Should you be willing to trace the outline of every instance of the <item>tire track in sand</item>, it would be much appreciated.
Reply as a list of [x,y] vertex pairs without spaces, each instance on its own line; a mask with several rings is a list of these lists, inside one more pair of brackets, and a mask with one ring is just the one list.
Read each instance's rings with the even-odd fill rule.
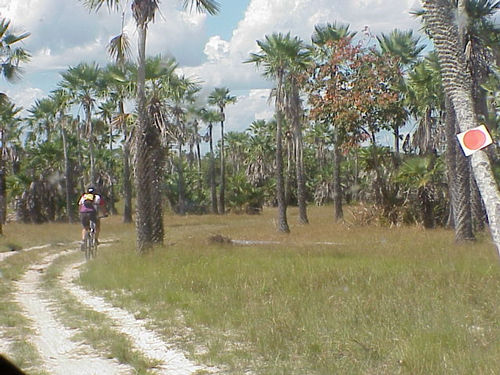
[[77,298],[79,302],[96,311],[104,314],[115,323],[114,328],[128,336],[137,350],[159,363],[155,368],[154,371],[162,375],[190,375],[194,374],[198,371],[203,370],[209,373],[215,373],[219,372],[217,368],[203,366],[195,364],[186,358],[184,354],[170,346],[155,332],[147,328],[144,321],[136,319],[133,314],[123,309],[114,306],[101,297],[92,294],[74,283],[74,279],[78,277],[79,273],[79,267],[85,262],[74,263],[65,268],[62,274],[62,284],[67,291]]
[[15,282],[15,300],[21,307],[25,316],[33,322],[33,327],[36,333],[32,340],[42,359],[44,369],[49,373],[55,375],[128,375],[134,372],[131,367],[121,364],[117,361],[101,357],[87,344],[74,342],[70,339],[76,331],[66,328],[56,319],[57,315],[51,307],[51,302],[41,295],[41,274],[60,254],[53,254],[45,257],[38,263],[31,266],[19,281]]

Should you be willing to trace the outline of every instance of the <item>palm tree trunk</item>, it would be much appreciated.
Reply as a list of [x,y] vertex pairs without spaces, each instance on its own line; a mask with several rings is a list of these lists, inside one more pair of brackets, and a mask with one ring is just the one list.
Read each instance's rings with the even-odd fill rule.
[[[109,162],[110,185],[109,197],[108,208],[108,212],[113,215],[117,214],[116,205],[115,189],[114,182],[114,161],[112,158]],[[108,119],[109,129],[109,151],[112,156],[113,150],[113,134],[112,130],[113,130],[111,123],[111,118]]]
[[[461,131],[465,131],[478,125],[471,93],[471,78],[466,66],[465,58],[461,48],[458,28],[452,6],[448,0],[422,0],[425,12],[424,19],[432,37],[437,51],[442,71],[443,85],[453,104],[456,114],[459,127]],[[485,204],[492,237],[500,256],[500,194],[492,170],[490,162],[485,152],[481,150],[471,155],[472,170],[482,198]]]
[[84,176],[83,159],[81,145],[81,135],[82,133],[79,118],[76,124],[77,144],[78,163],[77,170],[79,176],[80,176],[79,180],[80,186],[80,191],[85,191],[84,180]]
[[285,198],[285,190],[283,170],[283,151],[282,130],[283,114],[282,110],[283,104],[283,92],[282,88],[283,84],[283,71],[280,71],[277,75],[278,81],[275,105],[276,109],[276,122],[277,126],[276,133],[276,152],[275,156],[276,160],[276,173],[277,183],[276,190],[278,205],[278,231],[285,233],[289,233],[290,231],[287,221],[287,206]]
[[211,203],[212,213],[216,214],[218,213],[217,202],[216,186],[215,179],[215,164],[213,146],[213,139],[212,134],[213,128],[212,124],[209,124],[209,135],[210,157],[210,161],[209,174],[211,193]]
[[182,145],[180,141],[179,140],[178,157],[178,212],[181,216],[185,214],[185,185],[183,172],[182,151]]
[[[131,138],[128,133],[126,124],[124,121],[123,128],[123,136],[124,140],[123,147],[123,175],[122,173],[123,183],[124,204],[123,221],[125,223],[132,223],[132,187],[130,167],[130,144]],[[120,100],[119,105],[119,111],[120,115],[124,115],[125,111],[124,108],[124,104],[122,100]]]
[[283,169],[282,140],[282,114],[281,109],[277,109],[276,116],[277,123],[276,138],[276,173],[277,183],[276,190],[278,206],[278,232],[288,233],[290,232],[289,227],[287,221],[287,206],[285,196],[285,185]]
[[202,175],[201,156],[200,144],[197,140],[196,145],[196,156],[197,162],[198,182],[198,189],[200,194],[201,194],[203,186],[202,181]]
[[455,241],[460,242],[474,240],[474,236],[472,228],[471,208],[470,199],[470,187],[469,183],[470,179],[469,166],[469,162],[461,150],[456,137],[457,129],[455,112],[452,104],[447,95],[445,98],[446,116],[446,125],[447,147],[446,157],[450,200],[450,210],[452,214],[455,233]]
[[72,206],[73,201],[71,195],[72,180],[71,177],[70,163],[67,146],[67,140],[66,131],[62,122],[61,125],[61,132],[63,144],[64,165],[65,169],[65,184],[66,206],[67,218],[69,223],[73,223],[73,218],[74,220]]
[[293,126],[295,145],[296,178],[297,184],[297,199],[299,210],[299,224],[307,224],[309,223],[307,215],[306,194],[305,174],[304,170],[303,151],[303,142],[302,129],[300,117],[301,113],[301,107],[298,89],[294,84],[292,91],[292,96]]
[[[220,166],[221,169],[220,174],[221,181],[220,182],[220,190],[219,195],[220,193],[219,206],[219,214],[225,214],[225,155],[224,132],[224,120],[220,121],[221,131],[221,135]],[[221,114],[223,120],[224,118],[224,113],[221,108]]]
[[160,181],[157,172],[159,165],[157,165],[158,151],[155,147],[155,143],[159,138],[155,139],[155,135],[147,117],[146,108],[145,85],[145,52],[147,29],[147,24],[142,25],[138,25],[138,33],[139,37],[138,44],[139,53],[138,66],[137,93],[138,129],[136,134],[137,138],[136,173],[137,211],[137,218],[136,222],[137,232],[137,252],[144,253],[151,249],[154,244],[161,244],[163,241],[163,228],[162,205],[161,193],[159,195]]
[[337,126],[334,126],[333,156],[333,195],[334,217],[334,221],[339,221],[343,219],[342,196],[342,192],[340,178],[340,144],[339,146],[340,139]]
[[130,146],[128,141],[126,141],[123,146],[123,188],[124,200],[123,223],[132,223],[132,185],[131,181],[130,160]]
[[[470,203],[472,215],[472,224],[474,229],[479,232],[485,228],[486,221],[486,217],[485,208],[476,182],[469,172],[470,180]],[[470,167],[470,163],[468,166]]]
[[6,220],[6,192],[5,173],[3,156],[5,141],[5,132],[2,127],[0,136],[1,140],[0,151],[0,235],[3,235],[3,225]]
[[292,161],[293,147],[294,147],[292,138],[288,136],[288,132],[287,131],[286,142],[286,151],[287,157],[286,172],[284,176],[285,181],[284,182],[285,190],[284,194],[286,203],[288,206],[291,202],[292,168]]
[[85,109],[87,129],[89,132],[89,145],[90,167],[90,181],[92,185],[96,185],[95,163],[94,140],[94,135],[93,126],[91,118],[91,108],[89,103],[84,105]]

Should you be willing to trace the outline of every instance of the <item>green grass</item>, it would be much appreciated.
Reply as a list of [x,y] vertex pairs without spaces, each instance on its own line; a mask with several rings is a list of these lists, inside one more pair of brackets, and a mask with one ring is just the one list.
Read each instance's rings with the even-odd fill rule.
[[20,252],[9,257],[0,263],[0,332],[4,338],[10,342],[9,349],[10,360],[14,362],[18,366],[33,375],[47,375],[44,371],[39,369],[41,360],[36,349],[29,339],[33,332],[30,327],[30,323],[24,316],[19,306],[14,300],[14,287],[13,282],[19,280],[23,273],[27,271],[29,265],[41,258],[44,253],[28,253]]
[[[275,212],[267,209],[262,215],[192,216],[166,218],[166,246],[142,257],[136,255],[133,247],[135,243],[133,228],[126,229],[114,219],[104,224],[102,238],[106,238],[106,231],[117,233],[121,227],[120,242],[100,251],[97,261],[91,262],[80,278],[83,285],[104,294],[140,317],[152,318],[156,328],[167,337],[173,339],[199,361],[224,367],[228,374],[240,374],[248,370],[261,374],[331,374],[338,373],[361,374],[494,374],[500,367],[500,329],[499,325],[500,271],[497,255],[488,236],[484,235],[476,243],[458,246],[453,243],[453,233],[445,230],[426,231],[414,227],[392,228],[346,226],[332,223],[331,212],[326,208],[310,208],[311,225],[296,225],[296,210],[290,210],[291,235],[278,234],[274,227]],[[276,245],[241,246],[213,243],[208,239],[215,234],[230,238],[282,242]]]
[[[226,374],[252,373],[269,375],[278,374],[495,374],[500,366],[500,328],[499,324],[500,270],[497,254],[488,234],[482,234],[477,242],[458,246],[453,243],[453,232],[445,230],[425,230],[415,227],[389,228],[333,224],[331,208],[310,207],[310,226],[297,225],[297,210],[289,210],[290,235],[275,232],[275,210],[265,210],[262,215],[192,216],[166,216],[166,245],[144,256],[135,254],[135,230],[133,225],[123,225],[119,216],[104,220],[101,239],[119,239],[108,247],[101,246],[96,260],[88,263],[79,280],[84,286],[103,294],[138,317],[151,319],[154,328],[188,352],[191,359],[223,368]],[[131,349],[129,341],[109,328],[111,324],[100,314],[87,310],[63,292],[56,277],[71,257],[63,257],[47,270],[45,286],[59,302],[66,324],[79,328],[85,338],[101,351],[133,365],[140,373],[147,373],[150,364]],[[57,246],[47,249],[17,253],[0,264],[0,322],[4,334],[12,339],[15,363],[34,370],[39,359],[27,340],[31,332],[17,305],[12,300],[12,284],[27,268],[47,251],[57,251]],[[5,235],[0,238],[0,251],[46,244],[69,243],[80,239],[80,224],[9,225],[4,226]],[[216,243],[209,239],[216,235],[239,240],[276,241],[280,244],[244,246]]]
[[135,370],[135,374],[140,375],[152,374],[153,373],[149,370],[157,364],[152,361],[147,359],[133,348],[129,338],[113,329],[114,323],[108,319],[101,313],[92,310],[79,303],[76,298],[71,295],[64,289],[59,280],[59,277],[64,267],[81,259],[82,253],[74,253],[67,256],[63,256],[57,259],[47,270],[43,277],[43,286],[47,294],[50,298],[58,301],[58,315],[67,327],[79,329],[80,333],[74,338],[77,340],[82,340],[96,348],[99,352],[104,353],[110,358],[115,358],[121,363],[130,364]]

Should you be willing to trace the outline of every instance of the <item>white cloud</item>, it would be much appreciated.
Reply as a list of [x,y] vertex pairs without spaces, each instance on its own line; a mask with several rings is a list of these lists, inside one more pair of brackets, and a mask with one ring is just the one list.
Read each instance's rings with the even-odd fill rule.
[[[394,28],[405,30],[412,28],[418,30],[420,25],[408,12],[420,5],[417,0],[252,0],[228,41],[218,36],[207,36],[204,27],[207,15],[179,10],[182,0],[165,0],[160,3],[160,12],[148,31],[147,51],[149,55],[161,54],[175,56],[181,67],[181,72],[203,81],[208,92],[215,87],[227,87],[234,92],[240,92],[238,103],[228,107],[228,118],[235,117],[234,128],[245,129],[250,122],[261,116],[269,118],[273,111],[262,94],[272,86],[271,82],[265,80],[253,64],[244,64],[250,53],[258,50],[257,41],[274,32],[289,32],[308,43],[316,24],[332,23],[349,24],[352,31],[360,31],[367,25],[373,34],[389,33]],[[109,12],[104,8],[97,14],[88,12],[79,0],[0,0],[0,15],[9,17],[14,25],[33,34],[26,40],[25,45],[33,55],[32,62],[25,67],[30,76],[48,69],[60,71],[84,61],[96,61],[102,65],[109,61],[105,47],[111,38],[120,33],[120,12]],[[136,33],[134,20],[130,16],[130,10],[126,8],[127,20],[126,30],[131,40],[132,52],[136,55]],[[10,92],[23,91],[25,87],[17,87]]]
[[250,90],[246,95],[238,95],[236,103],[227,106],[226,110],[227,128],[228,131],[244,131],[255,120],[263,119],[268,120],[272,118],[274,114],[274,107],[269,102],[270,89],[257,89],[255,90]]
[[13,91],[14,87],[12,87],[8,89],[7,88],[6,93],[12,102],[18,107],[22,107],[23,109],[22,116],[27,114],[26,110],[30,108],[36,100],[42,98],[46,95],[43,90],[36,88],[27,87],[23,88],[15,88],[18,89]]
[[[207,56],[208,61],[200,65],[183,69],[186,73],[200,78],[209,87],[227,87],[233,90],[240,90],[256,88],[266,89],[271,87],[272,83],[263,79],[258,70],[251,64],[244,64],[250,53],[258,51],[257,41],[274,32],[290,33],[294,36],[299,36],[308,44],[315,25],[328,23],[349,24],[352,31],[361,31],[367,26],[372,34],[387,33],[396,28],[404,30],[411,29],[418,30],[418,22],[410,16],[410,11],[420,5],[418,0],[331,0],[252,0],[229,41],[224,41],[218,36],[212,37],[205,46],[204,52]],[[256,118],[255,114],[261,112],[264,118],[269,118],[272,110],[267,103],[267,98],[263,101],[258,90],[251,90],[248,95],[239,97],[239,104],[233,106],[231,111],[237,118],[237,127],[245,127]],[[241,124],[244,118],[247,125]]]
[[229,53],[229,43],[226,41],[221,39],[217,34],[216,36],[210,37],[209,41],[205,44],[204,52],[209,62],[215,62],[227,57],[228,57]]

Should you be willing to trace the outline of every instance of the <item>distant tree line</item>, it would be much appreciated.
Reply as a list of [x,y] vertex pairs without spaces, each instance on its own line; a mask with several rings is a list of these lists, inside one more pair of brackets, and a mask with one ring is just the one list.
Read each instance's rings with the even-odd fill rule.
[[[490,221],[470,158],[465,157],[456,138],[462,119],[457,113],[457,101],[444,67],[442,50],[430,51],[412,31],[395,30],[388,34],[371,35],[368,30],[351,31],[349,25],[330,23],[316,26],[309,44],[290,34],[272,33],[257,42],[259,49],[244,62],[255,65],[273,84],[271,96],[276,108],[273,120],[255,120],[241,133],[225,128],[226,108],[237,100],[226,87],[213,88],[208,98],[199,96],[203,85],[179,74],[175,59],[160,56],[146,57],[141,44],[156,9],[137,8],[139,1],[132,2],[138,29],[144,31],[139,44],[139,65],[129,62],[128,42],[123,32],[111,41],[109,51],[115,62],[104,67],[83,62],[63,72],[55,90],[28,108],[28,116],[20,116],[21,109],[4,95],[0,100],[1,164],[1,215],[3,224],[7,219],[36,223],[58,220],[76,221],[76,196],[91,183],[105,196],[113,213],[120,200],[124,222],[137,221],[139,252],[163,241],[163,200],[177,215],[232,212],[257,213],[266,205],[278,207],[278,231],[288,232],[287,206],[299,206],[299,222],[308,224],[307,205],[333,204],[332,220],[343,220],[343,205],[353,204],[355,217],[362,223],[376,222],[391,225],[419,223],[428,228],[447,226],[455,228],[457,241],[471,240]],[[487,161],[499,178],[498,138],[500,107],[499,93],[500,31],[493,19],[500,5],[492,1],[473,0],[454,2],[439,0],[447,4],[446,11],[461,11],[467,21],[458,31],[468,73],[475,122],[485,124],[496,141],[486,149]],[[421,12],[415,13],[432,39],[434,30],[432,1],[428,1]],[[20,61],[26,61],[29,55],[23,50],[17,61],[11,56],[12,67],[1,72],[8,77]],[[214,14],[218,8],[208,0],[205,11]],[[87,5],[97,10],[105,1],[89,1]],[[9,61],[8,51],[2,48],[2,61]],[[219,133],[218,142],[214,142],[214,131]],[[8,29],[8,20],[0,25]]]

